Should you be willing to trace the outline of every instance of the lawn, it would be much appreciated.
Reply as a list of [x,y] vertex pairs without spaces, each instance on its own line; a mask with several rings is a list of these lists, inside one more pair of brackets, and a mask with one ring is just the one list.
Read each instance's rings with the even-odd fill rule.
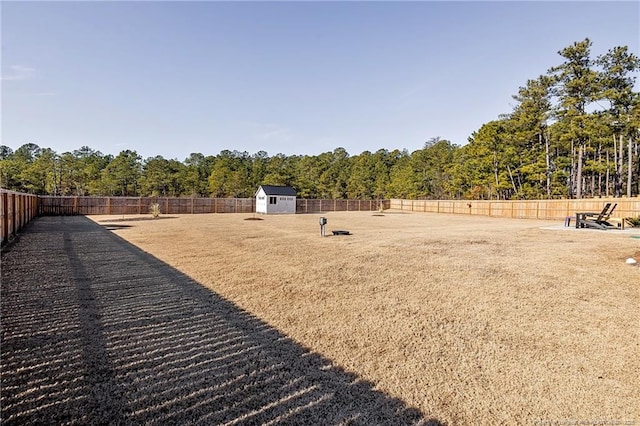
[[[223,297],[259,317],[299,343],[376,385],[378,390],[401,399],[430,417],[453,424],[559,424],[554,422],[587,421],[640,422],[640,372],[640,268],[624,263],[629,256],[640,260],[639,230],[597,231],[563,228],[556,222],[386,211],[382,214],[374,212],[327,212],[327,237],[320,237],[319,215],[260,216],[256,221],[251,214],[212,214],[163,216],[157,220],[133,220],[141,217],[92,216],[97,223],[110,226],[116,234],[171,265]],[[349,230],[352,236],[332,236],[331,230]]]

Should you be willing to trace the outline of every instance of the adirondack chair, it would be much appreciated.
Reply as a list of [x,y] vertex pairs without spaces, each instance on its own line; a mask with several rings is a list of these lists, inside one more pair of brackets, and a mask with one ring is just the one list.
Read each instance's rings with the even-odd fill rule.
[[615,229],[618,227],[608,221],[613,212],[617,206],[617,202],[612,205],[612,203],[606,203],[602,211],[600,212],[576,212],[576,228],[591,228],[604,230],[609,229]]

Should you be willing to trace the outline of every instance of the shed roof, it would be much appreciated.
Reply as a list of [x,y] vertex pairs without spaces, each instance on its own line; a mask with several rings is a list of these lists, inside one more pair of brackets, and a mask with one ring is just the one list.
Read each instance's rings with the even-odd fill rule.
[[270,195],[291,196],[297,196],[296,190],[289,186],[280,186],[264,185],[259,186],[263,189],[266,195]]

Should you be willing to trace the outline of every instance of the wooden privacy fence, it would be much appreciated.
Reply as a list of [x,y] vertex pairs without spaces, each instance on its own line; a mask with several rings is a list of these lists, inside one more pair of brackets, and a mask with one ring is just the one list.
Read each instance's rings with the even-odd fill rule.
[[255,199],[251,198],[183,198],[161,197],[79,197],[41,196],[39,202],[39,214],[44,215],[114,215],[149,214],[152,204],[158,204],[161,214],[187,214],[210,213],[249,213],[254,211]]
[[[1,240],[3,245],[36,215],[94,215],[149,214],[151,204],[159,203],[161,214],[236,213],[251,213],[255,211],[255,198],[177,198],[155,197],[76,197],[40,196],[0,190]],[[401,199],[377,200],[297,199],[296,213],[309,213],[339,211],[374,211],[379,209],[382,203],[383,208],[419,212],[446,213],[491,216],[496,217],[553,220],[561,220],[578,212],[599,212],[607,202],[618,204],[612,217],[636,217],[640,215],[640,198],[615,198],[513,201],[505,200],[405,200]]]
[[0,212],[1,228],[0,233],[1,245],[3,245],[38,214],[38,197],[35,195],[27,194],[4,190],[0,190]]
[[491,216],[497,217],[554,220],[561,220],[569,216],[575,216],[575,212],[600,212],[606,203],[618,203],[612,217],[620,218],[629,217],[637,217],[640,213],[640,197],[628,198],[568,199],[560,200],[534,200],[522,201],[500,200],[412,200],[390,199],[390,208],[407,211]]
[[374,211],[379,210],[381,203],[386,210],[390,207],[390,200],[359,200],[317,199],[297,199],[296,204],[296,213],[309,213],[333,211]]
[[[232,213],[251,213],[255,211],[255,198],[176,198],[154,197],[79,197],[41,196],[39,200],[39,215],[100,215],[149,214],[150,206],[157,203],[162,214]],[[378,210],[381,202],[388,209],[390,205],[389,200],[343,200],[297,199],[296,213],[307,213],[333,211],[367,211]]]

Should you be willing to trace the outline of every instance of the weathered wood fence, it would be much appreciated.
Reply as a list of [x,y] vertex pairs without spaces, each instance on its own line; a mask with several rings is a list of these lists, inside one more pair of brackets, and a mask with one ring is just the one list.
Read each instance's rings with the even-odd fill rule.
[[616,218],[635,217],[640,216],[640,198],[635,197],[631,198],[608,198],[586,199],[540,200],[517,201],[503,200],[414,200],[390,199],[390,208],[407,211],[492,216],[496,217],[553,220],[561,220],[569,216],[575,216],[575,212],[600,212],[606,203],[614,203],[618,205],[611,216]]
[[38,197],[35,195],[13,192],[13,191],[0,190],[0,218],[1,222],[0,233],[0,239],[1,245],[3,245],[38,214]]
[[255,199],[250,198],[236,199],[208,198],[135,197],[76,197],[42,196],[39,201],[39,215],[114,215],[149,214],[152,204],[158,204],[162,214],[187,214],[210,213],[242,213],[254,211]]
[[[640,198],[613,198],[510,201],[512,200],[405,200],[401,199],[377,200],[296,199],[296,213],[308,213],[338,211],[374,211],[379,209],[382,202],[384,209],[394,209],[408,211],[479,215],[510,218],[525,218],[549,220],[556,220],[575,215],[575,212],[601,211],[606,202],[618,203],[612,217],[634,217],[640,215]],[[148,214],[152,204],[158,203],[162,214],[235,213],[251,213],[255,211],[255,198],[177,198],[155,197],[68,197],[40,196],[37,202],[39,215],[95,215]]]
[[353,200],[331,199],[297,199],[296,204],[296,213],[310,213],[334,211],[377,211],[382,203],[384,209],[390,208],[390,200]]
[[[37,215],[99,215],[148,214],[152,204],[158,203],[162,214],[235,213],[251,213],[255,211],[255,198],[176,198],[154,197],[74,197],[40,196],[0,190],[0,215],[1,219],[0,236],[3,245],[25,225]],[[405,200],[401,199],[377,200],[297,199],[296,213],[309,213],[339,211],[374,211],[379,209],[381,203],[383,208],[417,212],[447,213],[490,216],[496,217],[553,220],[561,220],[578,212],[599,212],[607,202],[618,204],[612,217],[636,217],[640,215],[640,198],[607,198],[571,200],[531,200],[527,201],[491,200]]]
[[[150,212],[150,207],[157,203],[162,214],[232,213],[251,213],[255,211],[255,198],[175,198],[153,197],[74,197],[40,196],[39,201],[39,215],[109,215],[132,214],[146,214]],[[347,200],[297,199],[296,213],[308,213],[334,211],[367,211],[378,210],[382,202],[385,208],[389,208],[389,200]]]

